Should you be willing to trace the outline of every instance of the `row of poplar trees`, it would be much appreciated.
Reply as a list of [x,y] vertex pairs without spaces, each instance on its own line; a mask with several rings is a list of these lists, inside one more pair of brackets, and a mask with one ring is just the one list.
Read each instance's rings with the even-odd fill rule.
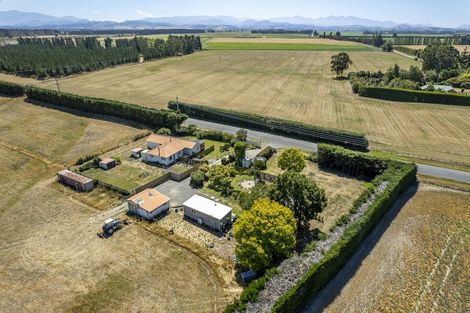
[[121,64],[138,62],[142,55],[145,59],[154,59],[172,56],[189,54],[202,49],[200,37],[192,35],[178,36],[170,35],[167,40],[160,39],[152,40],[142,37],[136,37],[128,39],[116,39],[106,38],[103,45],[96,37],[84,37],[18,38],[18,45],[9,45],[0,47],[0,71],[21,76],[36,77],[41,78],[64,76],[71,74],[97,70]]

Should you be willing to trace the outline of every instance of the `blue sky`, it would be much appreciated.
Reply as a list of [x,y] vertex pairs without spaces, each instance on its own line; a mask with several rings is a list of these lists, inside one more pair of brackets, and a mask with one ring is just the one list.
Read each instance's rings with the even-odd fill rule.
[[77,1],[55,0],[0,0],[0,10],[15,10],[36,12],[58,16],[70,15],[95,20],[113,20],[120,21],[128,19],[136,19],[148,17],[202,15],[227,15],[239,17],[262,18],[292,16],[298,15],[313,18],[334,15],[353,16],[381,20],[390,20],[400,23],[426,23],[441,26],[455,26],[465,24],[470,24],[470,0],[336,0],[270,0],[128,0],[83,0]]

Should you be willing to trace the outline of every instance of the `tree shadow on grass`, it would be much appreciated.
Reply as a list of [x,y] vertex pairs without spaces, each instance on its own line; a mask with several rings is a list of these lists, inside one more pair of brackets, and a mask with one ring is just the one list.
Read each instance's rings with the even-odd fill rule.
[[363,241],[360,246],[351,258],[346,263],[335,277],[315,295],[308,300],[301,312],[306,313],[317,313],[321,312],[332,303],[349,281],[355,274],[363,262],[372,251],[390,225],[404,206],[416,193],[418,189],[418,184],[416,183],[402,194],[398,200],[394,203],[381,220]]

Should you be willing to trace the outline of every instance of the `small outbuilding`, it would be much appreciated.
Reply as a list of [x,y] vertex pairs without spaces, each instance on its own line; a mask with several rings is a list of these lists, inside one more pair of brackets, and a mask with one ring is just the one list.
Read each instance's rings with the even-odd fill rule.
[[99,167],[105,170],[108,170],[116,166],[116,160],[109,158],[104,158],[106,159],[102,159],[99,163]]
[[194,195],[183,203],[184,216],[197,222],[202,225],[204,225],[215,230],[220,231],[224,230],[231,222],[232,208],[223,204],[219,203],[198,195]]
[[149,188],[127,199],[129,211],[129,213],[135,214],[140,216],[146,219],[150,220],[163,213],[169,210],[170,204],[170,198],[160,193],[154,189]]
[[93,189],[94,188],[94,184],[93,180],[87,177],[78,174],[68,170],[62,170],[57,173],[57,175],[58,181],[64,184],[68,185],[72,187],[77,191],[82,191],[87,192]]
[[142,148],[136,148],[131,151],[131,155],[132,157],[137,159],[141,157],[141,154],[143,150]]

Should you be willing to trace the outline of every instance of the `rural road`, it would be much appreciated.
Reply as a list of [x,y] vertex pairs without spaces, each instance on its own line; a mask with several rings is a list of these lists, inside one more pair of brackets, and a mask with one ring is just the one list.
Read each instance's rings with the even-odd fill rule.
[[[296,147],[303,150],[315,152],[317,151],[317,144],[315,143],[303,140],[295,139],[279,135],[248,129],[249,130],[248,135],[249,139],[263,143],[269,144],[275,148]],[[468,183],[470,183],[470,172],[461,171],[428,165],[421,164],[417,164],[418,168],[418,174],[453,180]],[[233,126],[196,119],[192,118],[188,118],[184,123],[185,125],[194,124],[199,127],[221,131],[225,131],[231,133],[235,133],[240,127]]]

